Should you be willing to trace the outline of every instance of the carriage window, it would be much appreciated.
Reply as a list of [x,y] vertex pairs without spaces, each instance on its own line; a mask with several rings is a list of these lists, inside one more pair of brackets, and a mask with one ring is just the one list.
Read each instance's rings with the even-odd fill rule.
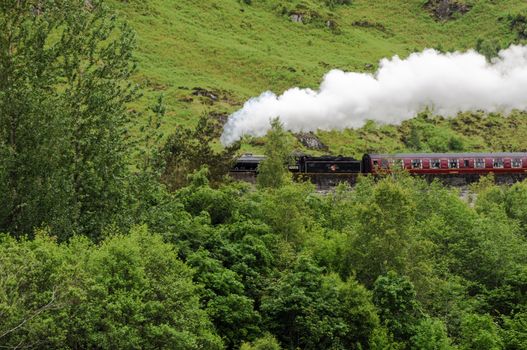
[[416,159],[412,160],[412,168],[415,169],[421,169],[422,167],[422,160],[420,159]]
[[512,164],[512,168],[521,168],[522,164],[521,159],[517,158],[513,158],[512,161],[511,166]]
[[439,169],[440,167],[440,160],[438,159],[432,159],[430,163],[431,168],[435,169]]
[[387,169],[389,167],[389,163],[387,159],[382,159],[381,163],[381,167],[384,169]]
[[374,167],[378,167],[379,163],[378,160],[373,160],[373,165]]
[[485,167],[485,163],[484,159],[479,158],[477,159],[476,159],[475,163],[475,167],[478,168],[483,168]]
[[470,165],[470,163],[468,159],[465,159],[463,162],[465,168],[468,168]]
[[403,160],[401,159],[396,159],[392,161],[392,167],[395,169],[403,169]]
[[497,158],[495,159],[494,159],[493,163],[493,167],[496,168],[502,168],[504,167],[504,163],[502,158]]
[[459,167],[458,160],[456,159],[450,159],[449,162],[449,168],[454,169]]

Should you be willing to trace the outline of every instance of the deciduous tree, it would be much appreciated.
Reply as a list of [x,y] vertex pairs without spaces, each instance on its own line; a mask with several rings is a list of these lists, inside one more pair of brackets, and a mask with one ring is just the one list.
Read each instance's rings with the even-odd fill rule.
[[271,128],[267,134],[267,141],[265,147],[265,154],[266,158],[261,162],[258,168],[258,172],[257,182],[259,187],[278,188],[284,185],[290,177],[287,166],[291,156],[291,146],[288,140],[287,135],[279,118],[271,119]]
[[29,0],[2,2],[0,14],[0,165],[0,188],[2,192],[0,207],[0,229],[14,233],[31,233],[35,226],[50,225],[55,233],[63,238],[77,231],[96,237],[100,229],[109,223],[120,221],[125,212],[126,194],[127,158],[126,126],[129,117],[124,104],[134,96],[134,90],[128,79],[133,71],[132,53],[134,34],[129,27],[121,23],[110,13],[101,0]]

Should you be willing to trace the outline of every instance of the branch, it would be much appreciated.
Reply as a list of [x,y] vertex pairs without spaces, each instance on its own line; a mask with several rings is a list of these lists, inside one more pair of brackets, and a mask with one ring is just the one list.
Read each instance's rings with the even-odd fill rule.
[[53,305],[55,301],[56,297],[56,292],[54,289],[51,298],[51,300],[45,305],[34,311],[33,314],[23,320],[16,326],[0,334],[0,339],[11,333],[15,331],[21,327],[26,323],[34,318],[43,312],[51,308]]

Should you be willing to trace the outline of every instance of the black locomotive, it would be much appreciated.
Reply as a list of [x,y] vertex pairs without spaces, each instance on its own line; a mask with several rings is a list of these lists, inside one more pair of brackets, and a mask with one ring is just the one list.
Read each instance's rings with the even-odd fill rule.
[[[359,173],[363,172],[363,162],[352,157],[334,156],[322,156],[318,157],[310,156],[301,156],[296,158],[295,164],[289,165],[289,170],[292,172],[305,173],[341,173],[345,174],[350,173]],[[231,172],[250,172],[257,173],[259,164],[266,156],[249,154],[245,154],[238,158],[234,166],[232,167]]]

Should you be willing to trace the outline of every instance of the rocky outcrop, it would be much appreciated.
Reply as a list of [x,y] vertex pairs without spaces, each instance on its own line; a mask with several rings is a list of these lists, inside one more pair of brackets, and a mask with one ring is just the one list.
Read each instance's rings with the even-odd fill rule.
[[290,16],[291,21],[297,23],[303,23],[303,15],[298,13],[292,13]]
[[351,24],[356,27],[369,28],[375,29],[379,31],[384,33],[388,33],[389,32],[385,26],[382,23],[374,22],[364,19],[363,19],[355,21]]
[[218,124],[222,129],[224,125],[225,125],[227,121],[229,116],[228,113],[220,112],[214,112],[214,111],[209,113],[209,116],[215,120],[216,120]]
[[[226,90],[207,89],[200,87],[195,87],[191,89],[190,94],[180,98],[180,101],[185,102],[193,102],[195,97],[203,104],[209,105],[213,105],[218,102],[222,102],[231,105],[238,105],[239,103],[234,97],[232,93]],[[180,90],[188,90],[187,87],[182,86],[177,88]]]
[[472,6],[463,0],[428,0],[425,5],[425,8],[429,10],[436,19],[440,21],[445,21],[453,18],[457,14],[466,14]]
[[192,95],[197,96],[201,96],[206,97],[213,101],[217,101],[218,99],[218,94],[206,89],[198,87],[194,87],[193,90]]
[[295,135],[299,142],[307,148],[309,149],[318,150],[326,150],[329,148],[319,140],[314,133],[310,132],[307,133],[303,132]]

